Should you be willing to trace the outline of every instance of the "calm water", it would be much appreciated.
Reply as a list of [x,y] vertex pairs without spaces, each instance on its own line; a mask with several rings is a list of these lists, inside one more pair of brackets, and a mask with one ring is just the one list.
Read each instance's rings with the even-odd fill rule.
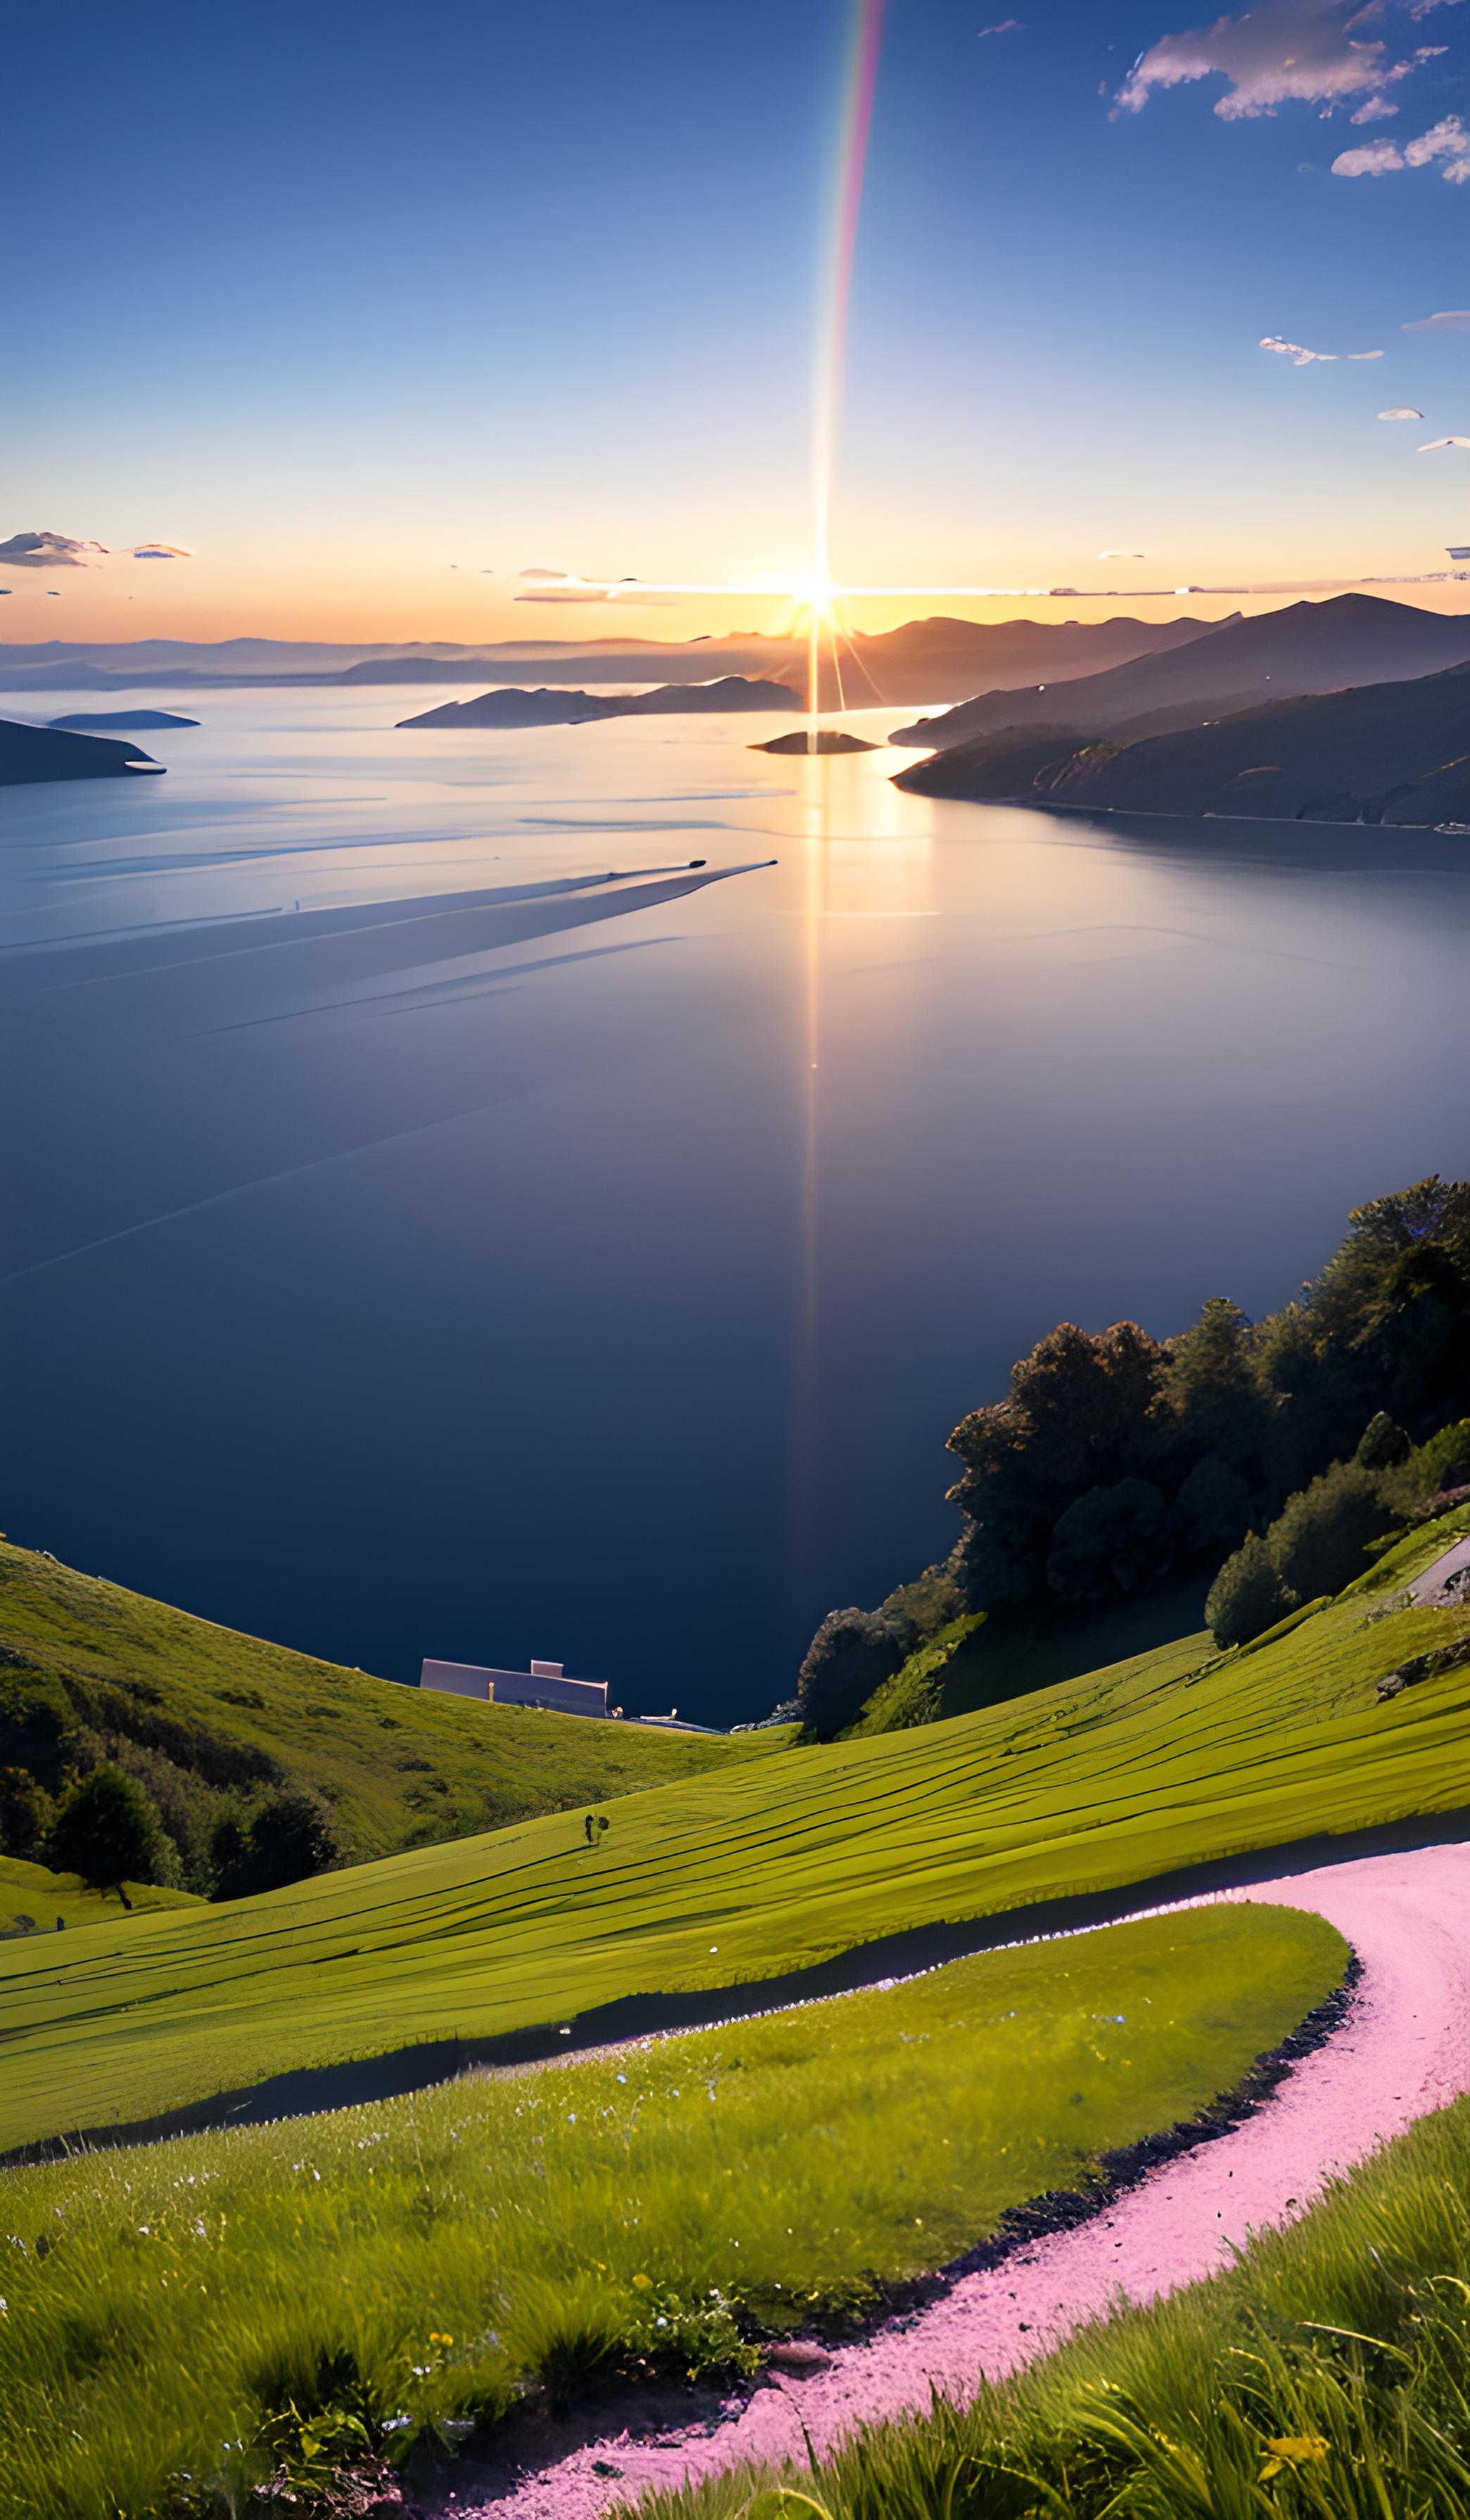
[[[834,1602],[872,1601],[949,1544],[947,1430],[1058,1317],[1175,1328],[1216,1290],[1263,1311],[1326,1256],[1350,1204],[1428,1171],[1470,1165],[1462,1047],[1470,847],[1430,837],[1068,820],[900,797],[892,753],[807,764],[750,751],[765,721],[627,722],[514,735],[400,735],[391,723],[436,695],[397,691],[130,696],[201,715],[199,731],[141,737],[169,776],[0,794],[0,986],[6,1056],[7,1526],[14,1537],[226,1622],[403,1678],[428,1654],[519,1663],[534,1652],[612,1680],[625,1704],[729,1723],[784,1695],[814,1621]],[[778,862],[695,888],[663,871],[699,856],[713,870]],[[48,694],[33,716],[99,702]]]

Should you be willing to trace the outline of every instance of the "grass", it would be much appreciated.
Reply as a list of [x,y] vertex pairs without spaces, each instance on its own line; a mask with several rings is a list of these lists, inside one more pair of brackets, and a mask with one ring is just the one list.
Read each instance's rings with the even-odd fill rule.
[[224,2472],[245,2489],[269,2466],[268,2444],[301,2452],[299,2416],[350,2451],[498,2416],[530,2375],[570,2392],[600,2366],[749,2366],[752,2328],[782,2328],[869,2302],[878,2288],[942,2264],[993,2230],[1006,2208],[1053,2187],[1084,2183],[1097,2155],[1200,2111],[1341,1981],[1347,1947],[1322,1919],[1291,1910],[1223,1905],[960,1961],[917,1981],[534,2073],[457,2083],[408,2100],[10,2173],[0,2190],[8,2309],[0,2323],[0,2513],[7,2520],[134,2520],[167,2506],[170,2475]]
[[[88,1888],[78,1875],[55,1872],[42,1866],[0,1855],[0,1938],[55,1929],[59,1919],[67,1927],[118,1921],[127,1915],[115,1894]],[[150,1885],[128,1884],[127,1891],[135,1912],[195,1908],[203,1904],[187,1892]]]
[[1200,1641],[942,1724],[724,1766],[606,1807],[612,1826],[592,1849],[574,1817],[534,1819],[495,1834],[429,1848],[245,1902],[4,1945],[0,1953],[0,2146],[154,2113],[285,2069],[378,2053],[419,2040],[494,2034],[628,1993],[751,1982],[907,1925],[1020,1909],[1039,1899],[1131,1883],[1214,1856],[1470,1804],[1470,1668],[1445,1675],[1380,1706],[1374,1685],[1390,1668],[1455,1632],[1453,1612],[1387,1609],[1394,1589],[1467,1524],[1464,1510],[1405,1541],[1360,1587],[1269,1645],[1218,1658]]
[[1011,2383],[985,2390],[965,2413],[948,2409],[862,2434],[828,2462],[782,2481],[738,2471],[694,2491],[649,2497],[643,2520],[1467,2520],[1470,2497],[1470,2100],[1423,2120],[1285,2230],[1258,2238],[1231,2272],[1090,2330]]
[[4,1685],[58,1683],[65,1702],[95,1730],[117,1732],[208,1786],[229,1781],[236,1768],[249,1784],[274,1765],[282,1782],[312,1787],[326,1798],[348,1860],[361,1860],[615,1796],[768,1756],[778,1736],[760,1732],[723,1740],[461,1700],[403,1687],[234,1632],[0,1542],[0,1764],[28,1764],[22,1746],[5,1743]]

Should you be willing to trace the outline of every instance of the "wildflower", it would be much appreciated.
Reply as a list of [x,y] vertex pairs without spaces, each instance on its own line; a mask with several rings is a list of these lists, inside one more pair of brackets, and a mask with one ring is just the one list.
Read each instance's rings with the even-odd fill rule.
[[634,2288],[641,2290],[651,2289],[652,2280],[646,2273],[640,2272],[633,2275],[632,2281]]
[[1329,2445],[1321,2436],[1268,2437],[1263,2445],[1267,2454],[1260,2472],[1260,2481],[1266,2481],[1280,2474],[1289,2467],[1324,2461],[1328,2458]]

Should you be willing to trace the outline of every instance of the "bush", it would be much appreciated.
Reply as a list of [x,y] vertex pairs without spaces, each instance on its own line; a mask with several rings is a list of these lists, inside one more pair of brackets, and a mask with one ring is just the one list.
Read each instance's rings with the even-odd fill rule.
[[1371,1472],[1379,1472],[1401,1463],[1410,1452],[1408,1435],[1385,1411],[1380,1410],[1370,1420],[1357,1446],[1355,1459],[1357,1463]]
[[1217,1555],[1239,1545],[1251,1522],[1252,1492],[1245,1479],[1217,1453],[1211,1451],[1197,1462],[1184,1481],[1173,1503],[1178,1546],[1190,1556]]
[[1208,1596],[1205,1610],[1206,1622],[1217,1646],[1224,1648],[1252,1642],[1296,1606],[1296,1599],[1282,1581],[1265,1541],[1253,1531],[1220,1570]]
[[1064,1511],[1056,1525],[1046,1569],[1047,1583],[1063,1599],[1073,1602],[1093,1602],[1132,1591],[1167,1564],[1171,1554],[1168,1507],[1159,1489],[1146,1481],[1130,1477],[1111,1486],[1094,1488]]
[[1289,1500],[1284,1511],[1265,1536],[1270,1556],[1286,1589],[1302,1601],[1336,1593],[1366,1571],[1365,1548],[1383,1529],[1385,1510],[1378,1477],[1354,1462],[1335,1464]]
[[155,1808],[143,1786],[114,1764],[104,1763],[70,1790],[53,1825],[48,1844],[48,1860],[56,1869],[78,1874],[90,1887],[116,1891],[127,1906],[124,1882],[152,1884],[167,1873],[163,1836]]
[[217,1822],[210,1843],[217,1897],[231,1899],[283,1887],[326,1869],[339,1857],[340,1847],[331,1821],[314,1796],[302,1790],[286,1789],[267,1798],[246,1822],[231,1814]]
[[878,1614],[850,1608],[831,1612],[822,1623],[802,1665],[798,1683],[798,1698],[804,1730],[815,1738],[830,1738],[854,1720],[873,1691],[899,1668],[904,1653],[895,1629]]
[[51,1800],[26,1771],[13,1766],[0,1768],[0,1853],[23,1859],[30,1858],[45,1839],[52,1815]]

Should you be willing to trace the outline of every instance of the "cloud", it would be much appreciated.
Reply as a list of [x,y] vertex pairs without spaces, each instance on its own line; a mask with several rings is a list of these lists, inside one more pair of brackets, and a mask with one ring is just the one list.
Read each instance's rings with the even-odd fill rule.
[[1396,116],[1401,111],[1400,106],[1380,94],[1372,97],[1350,116],[1350,120],[1355,126],[1364,125],[1373,121]]
[[1415,140],[1409,141],[1401,148],[1385,138],[1342,153],[1334,159],[1331,172],[1344,177],[1374,176],[1406,169],[1416,169],[1440,160],[1443,179],[1455,185],[1470,181],[1470,133],[1459,115],[1450,113]]
[[1313,363],[1334,363],[1339,354],[1320,352],[1287,340],[1280,337],[1263,337],[1259,346],[1281,356],[1291,358],[1296,367],[1304,367]]
[[[569,586],[547,586],[516,596],[513,600],[519,604],[580,605],[605,603],[608,599],[606,590],[600,587]],[[533,572],[522,572],[523,576],[529,576]]]
[[1424,413],[1415,407],[1399,406],[1388,408],[1379,412],[1377,416],[1379,420],[1393,422],[1408,420],[1422,420]]
[[1413,320],[1404,324],[1401,329],[1406,332],[1428,332],[1461,330],[1470,330],[1470,309],[1439,311],[1426,318]]
[[1103,561],[1121,558],[1127,560],[1143,560],[1146,556],[1143,552],[1110,548],[1099,552],[1097,557]]
[[86,566],[93,558],[106,557],[106,547],[91,541],[79,541],[49,531],[19,532],[0,544],[0,566],[45,568]]
[[1427,442],[1416,451],[1423,452],[1436,451],[1442,449],[1470,449],[1470,435],[1452,435]]
[[1155,91],[1217,75],[1229,83],[1213,110],[1226,120],[1273,115],[1283,103],[1311,103],[1328,111],[1358,98],[1369,104],[1445,47],[1420,47],[1404,59],[1391,60],[1388,46],[1357,31],[1376,11],[1357,0],[1266,0],[1237,18],[1220,16],[1212,25],[1166,36],[1140,55],[1117,96],[1115,111],[1138,112]]
[[157,542],[142,545],[133,549],[129,557],[136,561],[167,561],[187,559],[194,556],[187,550]]
[[1003,34],[1010,31],[1020,31],[1021,22],[1013,18],[1008,19],[987,26],[979,30],[979,39]]
[[549,583],[568,583],[570,573],[562,569],[539,567],[527,567],[518,572],[522,580],[545,581]]

